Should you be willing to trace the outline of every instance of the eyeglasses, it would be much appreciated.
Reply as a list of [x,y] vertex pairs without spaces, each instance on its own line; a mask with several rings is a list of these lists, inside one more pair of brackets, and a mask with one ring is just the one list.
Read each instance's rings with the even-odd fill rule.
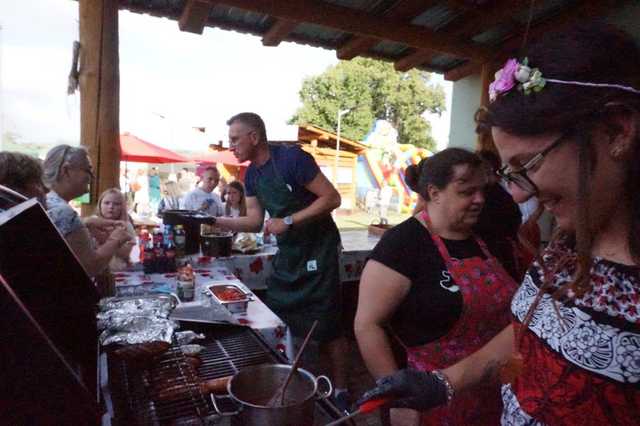
[[238,145],[241,138],[243,138],[254,132],[256,132],[252,130],[247,132],[242,135],[237,136],[229,138],[229,143],[230,147],[233,147]]
[[[62,169],[66,162],[66,157],[68,153],[72,148],[73,147],[67,146],[64,150],[62,155],[60,164],[58,170],[58,176],[62,171]],[[88,167],[73,167],[75,168],[83,171],[90,175],[90,176],[92,180],[95,176],[91,167],[90,166]]]
[[504,166],[495,173],[509,183],[514,183],[523,190],[531,194],[538,194],[538,189],[534,182],[528,177],[527,172],[538,166],[551,151],[567,139],[568,133],[564,133],[550,145],[531,159],[517,170],[512,170],[510,166]]

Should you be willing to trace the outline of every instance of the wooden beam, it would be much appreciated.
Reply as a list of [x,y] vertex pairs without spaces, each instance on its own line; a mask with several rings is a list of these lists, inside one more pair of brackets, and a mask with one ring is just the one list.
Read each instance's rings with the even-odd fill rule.
[[[437,2],[434,0],[429,1],[419,0],[402,0],[397,2],[382,15],[386,18],[402,20],[409,22],[414,18],[428,9]],[[337,58],[345,60],[349,60],[369,50],[379,43],[379,39],[359,36],[354,36],[349,40],[337,49]]]
[[336,55],[339,59],[344,60],[349,60],[363,53],[368,51],[380,42],[380,40],[373,38],[357,36],[358,35],[354,36],[336,50]]
[[367,13],[336,5],[308,0],[298,0],[294,2],[288,2],[268,0],[221,0],[220,2],[226,5],[297,22],[306,22],[331,28],[363,36],[405,44],[418,49],[431,49],[439,52],[461,57],[482,60],[490,54],[489,50],[481,47],[459,42],[446,34],[437,33],[427,28],[408,24],[401,20],[373,16]]
[[182,13],[179,19],[178,24],[181,31],[194,33],[198,34],[202,34],[210,12],[213,7],[213,4],[204,0],[187,0]]
[[[488,92],[489,84],[493,81],[496,68],[489,63],[487,63],[482,66],[481,75],[482,86],[480,106],[483,107],[487,107],[490,101]],[[492,138],[491,132],[481,132],[477,134],[476,146],[476,150],[488,150],[496,152],[495,144]]]
[[469,61],[465,63],[444,73],[445,80],[450,81],[457,81],[468,76],[479,73],[484,63]]
[[[455,19],[439,30],[452,36],[461,38],[474,35],[481,28],[490,28],[510,17],[519,10],[514,7],[514,0],[500,0],[492,4],[488,10],[473,9],[465,8],[465,16],[471,15],[461,23],[459,19]],[[407,55],[396,61],[394,65],[396,70],[404,72],[428,62],[437,54],[434,51],[421,49]],[[474,67],[481,66],[482,62],[475,61]],[[516,0],[515,3],[522,3],[522,0]],[[453,2],[455,7],[457,2]]]
[[[119,132],[119,67],[118,44],[118,0],[79,0],[80,60],[81,65],[79,80],[80,85],[81,119],[81,144],[86,147],[94,167],[95,180],[90,184],[90,203],[94,205],[100,194],[106,189],[119,186],[119,167],[120,155]],[[83,214],[89,213],[89,205],[83,205]]]
[[530,2],[521,0],[497,0],[491,7],[486,10],[473,9],[468,11],[466,15],[470,15],[466,20],[452,28],[448,31],[451,35],[462,38],[472,37],[482,31],[488,30],[495,26],[508,20],[515,14],[523,10],[520,5],[528,6]]
[[263,45],[268,46],[275,46],[279,45],[282,40],[284,40],[288,34],[294,30],[297,25],[297,23],[290,21],[281,19],[277,19],[271,27],[264,35],[262,39]]
[[413,53],[403,57],[398,60],[394,64],[394,68],[398,71],[405,72],[426,62],[429,62],[435,55],[434,51],[426,50],[418,50]]
[[[528,36],[528,43],[540,36],[546,33],[559,30],[582,21],[588,20],[602,15],[616,0],[585,0],[582,4],[565,9],[549,19],[544,19],[532,24]],[[496,48],[496,51],[488,61],[500,65],[521,45],[524,35],[524,29],[504,43]],[[481,72],[483,63],[473,62],[470,61],[463,65],[445,73],[445,79],[451,81],[456,81],[467,76]]]

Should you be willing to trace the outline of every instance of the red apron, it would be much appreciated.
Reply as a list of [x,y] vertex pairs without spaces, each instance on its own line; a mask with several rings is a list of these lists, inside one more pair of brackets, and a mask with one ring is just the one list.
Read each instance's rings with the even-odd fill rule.
[[[510,303],[517,286],[515,282],[498,261],[489,251],[485,243],[475,235],[474,237],[487,259],[474,257],[461,260],[452,258],[441,238],[430,231],[430,235],[445,263],[446,267],[454,282],[459,286],[463,301],[461,316],[448,333],[437,340],[421,346],[407,348],[408,364],[413,369],[424,371],[446,368],[456,363],[482,347],[508,325],[511,319]],[[502,406],[499,382],[491,385],[479,386],[464,394],[457,395],[449,405],[431,410],[422,414],[422,425],[499,425]],[[422,218],[429,229],[431,225],[427,212],[423,211]]]

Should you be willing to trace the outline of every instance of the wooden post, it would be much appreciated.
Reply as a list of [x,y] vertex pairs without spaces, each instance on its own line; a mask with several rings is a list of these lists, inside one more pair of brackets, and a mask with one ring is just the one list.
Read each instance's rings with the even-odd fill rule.
[[[494,80],[495,66],[492,62],[487,62],[483,64],[481,71],[482,90],[481,97],[481,107],[486,107],[489,103],[489,95],[488,91],[490,83]],[[487,133],[488,134],[479,134],[477,138],[476,147],[477,150],[490,150],[495,152],[496,150],[491,134]]]
[[[90,204],[94,206],[100,193],[109,187],[119,187],[119,163],[120,155],[119,132],[119,64],[118,41],[118,0],[79,0],[80,54],[81,132],[81,144],[87,148],[94,168],[95,178],[92,183],[90,193]],[[92,206],[83,205],[83,216]]]

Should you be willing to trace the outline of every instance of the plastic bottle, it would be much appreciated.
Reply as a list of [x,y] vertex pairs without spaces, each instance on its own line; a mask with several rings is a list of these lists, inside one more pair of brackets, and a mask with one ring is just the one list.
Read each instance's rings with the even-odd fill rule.
[[176,247],[173,240],[173,234],[167,235],[167,240],[165,244],[164,250],[166,258],[165,272],[176,272]]
[[153,236],[153,249],[155,257],[155,273],[162,273],[166,272],[166,258],[164,248],[164,238],[162,230],[155,230]]
[[174,231],[174,240],[176,251],[176,258],[181,259],[185,256],[186,252],[185,253],[186,241],[186,236],[183,225],[176,225]]
[[139,261],[144,264],[145,248],[150,238],[149,232],[148,231],[146,227],[143,227],[140,233],[139,238]]
[[150,274],[155,273],[156,267],[155,254],[153,241],[150,237],[146,242],[142,251],[143,257],[143,266],[145,274]]

